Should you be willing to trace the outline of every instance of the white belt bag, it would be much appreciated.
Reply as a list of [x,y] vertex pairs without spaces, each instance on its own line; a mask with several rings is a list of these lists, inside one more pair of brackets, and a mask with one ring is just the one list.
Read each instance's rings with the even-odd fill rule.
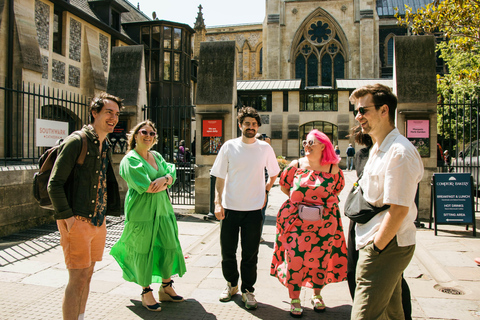
[[317,221],[322,219],[323,212],[324,208],[323,206],[308,206],[301,204],[300,203],[298,207],[299,211],[299,216],[302,220],[313,221]]

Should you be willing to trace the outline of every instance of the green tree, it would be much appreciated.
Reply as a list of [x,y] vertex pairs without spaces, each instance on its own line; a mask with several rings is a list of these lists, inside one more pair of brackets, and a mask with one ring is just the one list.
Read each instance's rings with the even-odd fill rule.
[[479,131],[478,96],[480,89],[480,0],[437,0],[414,12],[412,8],[405,6],[405,14],[402,18],[397,12],[396,16],[400,25],[409,27],[413,34],[429,34],[443,37],[445,41],[438,43],[436,49],[448,68],[448,73],[443,76],[437,74],[437,86],[440,102],[437,115],[437,125],[438,133],[445,139],[450,139],[460,143],[479,139]]
[[397,12],[396,16],[400,24],[409,27],[413,34],[441,34],[446,41],[437,45],[437,49],[440,53],[440,57],[445,61],[449,72],[444,76],[438,76],[438,90],[442,95],[451,94],[470,95],[479,92],[480,70],[480,0],[446,0],[440,1],[436,0],[424,8],[420,8],[415,13],[409,6],[405,5],[405,16],[401,17]]

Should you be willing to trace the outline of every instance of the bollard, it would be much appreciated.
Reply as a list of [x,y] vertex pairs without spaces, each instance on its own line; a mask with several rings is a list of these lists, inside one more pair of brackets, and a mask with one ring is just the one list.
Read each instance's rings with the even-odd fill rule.
[[212,175],[210,177],[210,195],[209,212],[205,217],[204,215],[204,220],[217,220],[214,213],[215,207],[214,203],[215,197],[215,191],[216,177]]

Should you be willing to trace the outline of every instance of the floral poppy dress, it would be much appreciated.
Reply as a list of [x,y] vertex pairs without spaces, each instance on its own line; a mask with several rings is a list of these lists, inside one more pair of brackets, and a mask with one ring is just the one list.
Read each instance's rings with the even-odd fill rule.
[[[290,298],[296,298],[295,291],[297,296],[302,287],[321,289],[327,284],[346,280],[347,268],[347,255],[346,244],[341,219],[338,195],[346,184],[341,170],[335,174],[299,168],[293,166],[286,169],[280,177],[280,185],[290,189],[290,196],[281,207],[277,216],[276,229],[277,234],[270,274],[277,277],[289,290]],[[322,219],[314,222],[303,220],[298,215],[298,204],[324,206]]]

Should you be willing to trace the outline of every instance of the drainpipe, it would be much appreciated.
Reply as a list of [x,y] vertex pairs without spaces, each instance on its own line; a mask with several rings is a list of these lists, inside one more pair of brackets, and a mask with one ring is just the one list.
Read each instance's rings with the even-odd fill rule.
[[8,0],[8,19],[7,42],[7,63],[6,86],[7,90],[5,90],[5,125],[4,129],[5,145],[5,158],[13,156],[12,151],[12,129],[13,119],[12,114],[13,91],[12,93],[13,85],[13,66],[14,44],[14,0]]

